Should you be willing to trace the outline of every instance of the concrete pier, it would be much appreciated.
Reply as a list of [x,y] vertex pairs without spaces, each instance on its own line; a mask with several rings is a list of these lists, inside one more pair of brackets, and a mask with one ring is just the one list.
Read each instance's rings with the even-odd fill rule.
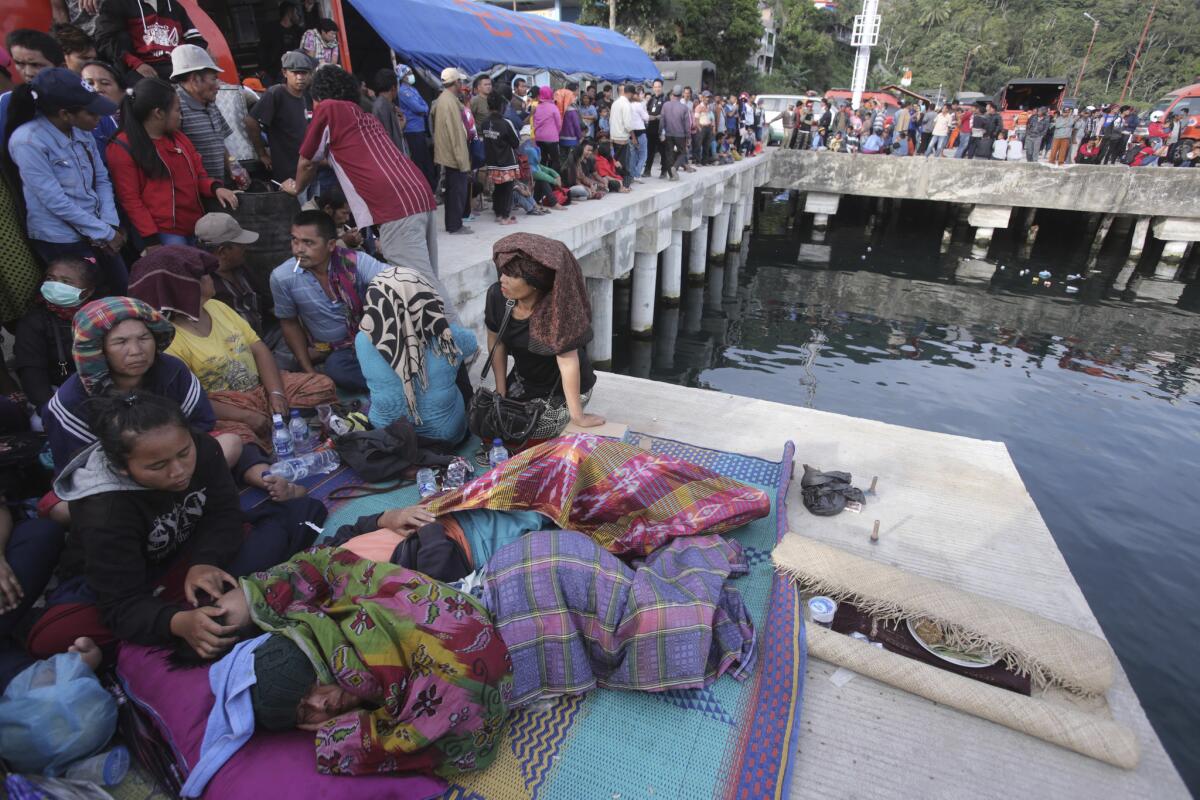
[[[870,497],[864,513],[815,518],[803,507],[798,467],[787,493],[787,519],[791,530],[865,557],[1005,602],[1104,638],[1104,634],[1003,444],[931,432],[712,391],[686,388],[607,373],[600,374],[589,409],[640,433],[777,461],[788,438],[796,442],[797,460],[862,476],[879,476],[878,496]],[[958,798],[962,797],[1185,798],[1189,795],[1147,718],[1119,662],[1114,663],[1115,681],[1107,696],[1114,718],[1134,731],[1143,753],[1136,770],[1121,770],[861,676],[838,674],[832,665],[810,657],[805,670],[803,704],[796,724],[800,733],[788,800],[815,798]],[[881,538],[876,545],[868,541],[872,520],[881,519]],[[822,279],[854,279],[854,273],[821,273]]]
[[587,277],[586,281],[591,305],[593,325],[593,339],[589,347],[589,354],[594,365],[600,367],[611,365],[612,358],[613,310],[613,281]]
[[724,255],[727,247],[730,222],[731,206],[723,203],[720,212],[716,214],[711,223],[710,232],[711,237],[709,251],[709,258],[717,258]]
[[810,192],[806,194],[804,212],[814,214],[813,228],[823,230],[828,227],[829,217],[836,214],[838,209],[840,196],[836,194],[816,192]]
[[663,254],[661,288],[661,293],[665,306],[677,306],[679,302],[682,278],[683,230],[673,230],[671,232],[671,243]]
[[708,235],[709,225],[706,217],[698,228],[692,232],[688,255],[688,268],[689,284],[700,283],[702,284],[707,262]]
[[630,323],[631,331],[635,337],[647,338],[651,335],[653,323],[657,277],[657,255],[653,253],[637,252],[635,256],[631,304],[631,316]]

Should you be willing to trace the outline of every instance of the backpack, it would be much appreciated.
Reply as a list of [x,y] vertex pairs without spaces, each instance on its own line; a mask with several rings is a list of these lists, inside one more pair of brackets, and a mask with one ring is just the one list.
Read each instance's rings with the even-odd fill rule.
[[403,480],[405,471],[414,466],[446,466],[453,460],[453,456],[439,453],[427,448],[433,442],[419,438],[411,422],[401,418],[382,429],[352,432],[338,437],[335,442],[336,450],[342,461],[364,481],[375,483]]

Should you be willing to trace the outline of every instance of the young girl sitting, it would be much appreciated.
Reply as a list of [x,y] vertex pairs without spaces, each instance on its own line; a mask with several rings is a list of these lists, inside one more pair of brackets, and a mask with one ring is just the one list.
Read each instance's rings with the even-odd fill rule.
[[[202,606],[206,596],[215,599],[236,582],[235,577],[265,570],[311,544],[315,530],[303,525],[264,527],[245,535],[237,490],[218,444],[210,436],[193,431],[175,401],[136,389],[89,400],[97,443],[82,452],[64,468],[55,484],[56,494],[71,505],[72,531],[58,571],[63,582],[50,596],[47,610],[30,633],[29,650],[40,658],[66,651],[78,636],[87,636],[102,646],[117,640],[168,646],[183,641],[202,658],[213,658],[233,644],[234,629],[219,622],[220,609]],[[305,499],[303,513],[322,506]]]
[[609,186],[612,187],[614,181],[620,184],[615,190],[622,193],[630,193],[630,188],[623,185],[620,170],[620,163],[613,152],[611,142],[603,141],[596,147],[596,173],[601,178],[609,180]]

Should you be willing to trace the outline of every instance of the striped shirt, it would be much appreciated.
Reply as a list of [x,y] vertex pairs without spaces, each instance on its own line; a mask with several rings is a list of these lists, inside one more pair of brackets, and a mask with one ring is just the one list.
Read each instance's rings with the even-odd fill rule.
[[227,156],[225,141],[233,132],[228,123],[220,112],[216,103],[205,104],[195,99],[181,87],[177,89],[180,98],[181,130],[192,143],[200,155],[205,171],[210,178],[224,182]]
[[380,225],[420,213],[434,211],[436,203],[427,181],[415,164],[400,152],[377,119],[352,102],[337,100],[322,100],[317,103],[300,151],[301,157],[310,160],[327,159],[334,170],[358,227]]

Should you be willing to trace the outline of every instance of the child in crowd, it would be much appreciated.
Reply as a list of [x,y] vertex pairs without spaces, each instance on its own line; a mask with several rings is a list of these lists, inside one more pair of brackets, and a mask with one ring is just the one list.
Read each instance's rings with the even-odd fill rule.
[[1005,161],[1008,156],[1008,132],[1001,130],[996,139],[992,144],[992,151],[991,156],[992,160]]
[[724,165],[733,163],[734,159],[731,146],[730,135],[726,133],[721,136],[717,159],[720,165]]
[[609,108],[607,106],[599,108],[599,114],[598,125],[601,135],[607,138],[610,134],[609,113]]
[[[303,525],[270,527],[245,534],[237,491],[219,446],[208,436],[191,430],[177,402],[135,389],[90,400],[97,441],[66,465],[55,484],[56,494],[71,504],[72,533],[58,572],[63,581],[48,599],[48,609],[31,631],[28,648],[38,658],[65,651],[80,636],[87,636],[102,647],[117,640],[165,646],[185,644],[201,658],[215,658],[234,643],[235,630],[220,622],[221,610],[204,605],[207,598],[217,598],[241,576],[270,568],[311,544],[316,531]],[[301,499],[304,510],[321,507]]]
[[1014,133],[1008,137],[1006,157],[1008,161],[1021,161],[1025,160],[1025,155],[1024,144],[1019,137]]

